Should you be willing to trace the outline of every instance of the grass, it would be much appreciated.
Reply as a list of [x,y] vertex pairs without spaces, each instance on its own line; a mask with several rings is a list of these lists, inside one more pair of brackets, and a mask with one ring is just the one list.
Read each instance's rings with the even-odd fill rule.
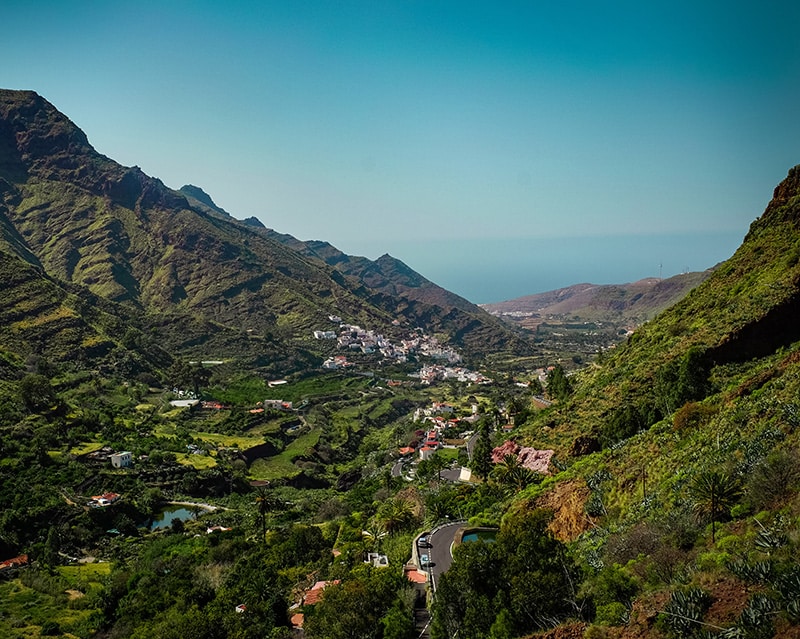
[[103,582],[110,573],[112,564],[100,563],[60,567],[54,575],[32,572],[25,573],[25,585],[22,577],[0,584],[0,636],[15,639],[41,637],[41,627],[48,622],[58,622],[62,633],[68,636],[91,637],[97,632],[98,597],[103,588]]
[[309,448],[317,444],[323,431],[317,429],[299,437],[289,444],[285,450],[274,457],[258,459],[250,466],[249,475],[253,479],[271,480],[296,476],[300,471],[293,463],[295,459],[306,453]]
[[281,433],[283,420],[271,420],[271,421],[257,425],[247,430],[249,436],[259,436],[280,434]]
[[77,445],[70,449],[70,454],[76,456],[80,456],[85,455],[98,450],[102,448],[103,444],[99,442],[86,442],[81,444]]
[[198,470],[201,470],[215,467],[217,463],[215,458],[209,455],[200,455],[181,453],[175,453],[177,462],[183,465],[191,466]]
[[190,435],[195,438],[214,445],[231,448],[247,449],[264,443],[263,437],[246,435],[232,435],[199,431],[190,431]]
[[452,461],[457,459],[461,450],[463,450],[459,448],[442,448],[437,451],[436,455],[441,458],[448,461]]

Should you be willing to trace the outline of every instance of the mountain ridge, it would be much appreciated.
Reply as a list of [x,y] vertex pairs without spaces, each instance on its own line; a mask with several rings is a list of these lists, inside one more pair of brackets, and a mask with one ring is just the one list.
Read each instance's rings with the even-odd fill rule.
[[[45,272],[59,280],[87,287],[92,293],[143,314],[146,321],[164,331],[165,344],[180,350],[201,339],[200,335],[185,336],[166,329],[165,317],[172,317],[180,324],[193,317],[203,319],[204,326],[239,335],[238,355],[254,347],[275,353],[279,343],[296,354],[285,359],[310,361],[308,335],[334,314],[390,332],[396,319],[410,326],[424,321],[430,330],[475,354],[486,354],[490,349],[529,353],[531,349],[522,337],[468,302],[439,307],[434,300],[412,299],[406,288],[404,297],[397,296],[385,271],[379,287],[371,285],[367,273],[380,273],[385,266],[371,266],[366,258],[354,258],[360,269],[336,269],[319,254],[324,243],[332,255],[339,250],[323,242],[312,251],[251,223],[234,219],[197,186],[174,191],[135,167],[124,167],[95,151],[82,131],[37,93],[2,90],[0,94],[0,211],[10,223],[7,244],[23,260],[35,256]],[[394,271],[413,281],[408,271],[392,263]],[[213,332],[202,339],[208,348],[213,348]],[[469,333],[482,328],[481,336]]]
[[583,283],[491,304],[480,304],[481,308],[497,316],[514,316],[533,315],[545,317],[574,315],[583,319],[600,319],[609,320],[628,319],[642,321],[651,318],[683,297],[693,288],[708,278],[716,267],[704,271],[680,274],[666,279],[651,277],[623,284],[599,284]]

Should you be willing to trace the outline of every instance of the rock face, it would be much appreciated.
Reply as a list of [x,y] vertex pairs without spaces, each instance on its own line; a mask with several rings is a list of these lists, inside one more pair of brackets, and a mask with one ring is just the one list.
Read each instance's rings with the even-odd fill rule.
[[522,467],[526,468],[532,471],[548,475],[550,462],[554,454],[554,450],[539,450],[529,447],[520,447],[515,441],[507,440],[501,446],[493,448],[491,457],[493,463],[497,464],[503,462],[508,455],[516,456]]
[[532,471],[548,475],[550,462],[554,454],[554,450],[537,450],[533,448],[521,448],[518,454],[519,459],[523,467],[527,468]]
[[185,351],[214,349],[219,354],[259,351],[258,357],[287,371],[312,361],[304,339],[313,329],[328,326],[331,313],[391,335],[394,323],[422,327],[446,337],[467,351],[483,354],[492,349],[526,353],[532,348],[507,327],[472,304],[434,285],[387,255],[376,262],[347,256],[325,243],[305,243],[264,229],[262,225],[235,220],[198,187],[189,185],[176,192],[135,167],[124,167],[95,151],[82,131],[45,99],[32,92],[0,90],[0,222],[3,226],[2,248],[10,257],[33,263],[54,280],[78,286],[103,299],[123,305],[149,324],[141,329],[158,332],[165,347]]

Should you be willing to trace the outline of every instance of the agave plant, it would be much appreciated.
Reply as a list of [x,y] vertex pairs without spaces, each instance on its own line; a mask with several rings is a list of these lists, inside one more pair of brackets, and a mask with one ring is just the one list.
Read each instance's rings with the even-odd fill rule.
[[699,630],[703,617],[711,602],[710,595],[699,588],[690,588],[686,590],[677,590],[672,593],[671,598],[664,611],[668,625],[680,636],[686,636]]

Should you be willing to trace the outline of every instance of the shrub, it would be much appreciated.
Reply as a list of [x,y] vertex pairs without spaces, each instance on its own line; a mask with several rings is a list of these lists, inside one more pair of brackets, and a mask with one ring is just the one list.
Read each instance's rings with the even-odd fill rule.
[[742,630],[745,637],[749,639],[769,639],[773,637],[774,631],[774,623],[772,618],[776,608],[775,602],[766,595],[761,593],[757,593],[752,596],[747,606],[742,612],[736,624],[737,628]]
[[623,604],[619,602],[613,602],[597,607],[596,613],[595,623],[604,626],[614,626],[621,625],[627,622],[631,611]]
[[673,426],[674,430],[679,431],[690,429],[696,429],[707,423],[719,411],[716,407],[694,402],[689,402],[675,412],[673,420]]
[[746,486],[746,494],[749,500],[760,510],[776,506],[789,497],[797,490],[800,483],[800,456],[797,452],[793,451],[778,451],[771,454],[754,467],[749,475]]
[[647,425],[638,408],[628,404],[617,409],[611,414],[601,430],[601,440],[604,446],[610,446],[622,440],[629,438],[647,427]]

